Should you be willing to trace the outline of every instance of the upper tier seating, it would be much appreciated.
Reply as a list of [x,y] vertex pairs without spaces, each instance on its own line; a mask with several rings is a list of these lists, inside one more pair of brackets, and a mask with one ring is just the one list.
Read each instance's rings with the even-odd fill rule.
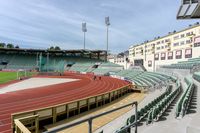
[[105,75],[109,75],[109,73],[118,72],[123,69],[123,67],[119,65],[109,62],[101,62],[103,63],[99,64],[98,68],[93,70],[92,72],[96,73],[94,74]]
[[200,72],[196,72],[193,74],[193,78],[200,82]]
[[127,78],[132,81],[138,86],[142,86],[144,87],[146,86],[153,87],[157,84],[159,84],[163,82],[168,80],[170,77],[166,75],[158,73],[146,72],[142,71],[128,70],[123,70],[115,74],[118,76]]
[[168,65],[164,65],[160,67],[164,68],[179,69],[193,69],[194,66],[196,66],[200,65],[200,58],[192,58],[194,59],[190,59],[187,61],[182,61],[175,64]]

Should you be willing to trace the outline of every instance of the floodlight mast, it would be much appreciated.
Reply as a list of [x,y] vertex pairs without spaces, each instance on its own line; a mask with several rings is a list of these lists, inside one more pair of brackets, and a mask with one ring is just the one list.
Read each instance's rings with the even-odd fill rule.
[[85,34],[87,31],[86,22],[85,22],[83,23],[82,24],[82,30],[84,34],[84,47],[83,47],[85,51]]
[[108,32],[110,24],[109,17],[110,16],[106,17],[105,18],[105,22],[107,29],[107,40],[106,53],[106,60],[107,62],[108,54]]

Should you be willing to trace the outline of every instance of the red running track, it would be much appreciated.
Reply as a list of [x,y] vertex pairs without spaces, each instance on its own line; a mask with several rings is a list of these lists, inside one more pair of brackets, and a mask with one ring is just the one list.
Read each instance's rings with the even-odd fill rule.
[[51,76],[51,77],[82,79],[77,81],[65,83],[54,85],[42,87],[40,87],[36,89],[20,90],[21,91],[12,92],[4,94],[0,94],[0,133],[11,133],[11,114],[14,113],[31,110],[35,109],[42,108],[59,104],[73,101],[104,93],[129,85],[129,83],[125,81],[109,77],[103,76],[102,77],[100,81],[98,78],[94,82],[93,77],[93,75],[87,74],[86,75],[80,74],[66,73],[63,77],[57,76]]

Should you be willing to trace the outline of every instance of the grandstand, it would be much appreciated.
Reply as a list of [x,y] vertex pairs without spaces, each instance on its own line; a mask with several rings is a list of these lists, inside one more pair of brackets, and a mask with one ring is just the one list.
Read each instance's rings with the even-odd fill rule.
[[[85,49],[69,50],[56,50],[9,48],[0,47],[0,133],[86,133],[162,133],[200,133],[200,52],[200,24],[196,23],[180,31],[173,31],[168,34],[140,44],[129,47],[129,54],[120,53],[118,57],[107,60],[108,51],[102,50],[89,50]],[[183,0],[177,16],[178,19],[193,18],[199,18],[199,0]]]
[[179,69],[192,69],[199,65],[200,65],[200,58],[191,58],[193,59],[189,59],[186,61],[182,61],[175,64],[168,65],[164,65],[160,67],[166,68]]
[[[143,125],[138,127],[139,131],[143,132],[147,129],[144,125],[149,124],[148,128],[152,128],[151,130],[157,130],[158,127],[154,127],[154,123],[158,123],[173,104],[175,104],[169,116],[170,120],[167,116],[166,122],[171,120],[176,121],[177,119],[181,120],[187,118],[196,90],[197,83],[193,81],[193,78],[200,82],[200,75],[198,71],[199,62],[200,58],[194,58],[179,62],[175,64],[161,66],[156,72],[145,71],[141,69],[129,69],[125,70],[122,66],[109,62],[105,62],[101,51],[94,51],[95,54],[99,53],[99,57],[88,56],[87,51],[83,51],[82,55],[77,54],[82,51],[78,51],[72,56],[71,50],[63,55],[63,51],[46,53],[42,50],[38,55],[38,50],[30,50],[8,51],[2,48],[1,55],[1,71],[15,71],[22,70],[46,73],[53,72],[63,73],[62,76],[54,76],[49,78],[66,78],[78,79],[78,81],[74,81],[70,83],[64,83],[52,85],[48,87],[35,87],[40,89],[34,90],[30,89],[22,90],[17,89],[17,92],[11,92],[18,94],[10,99],[9,92],[2,88],[8,85],[3,83],[1,86],[2,90],[0,95],[1,103],[0,102],[1,112],[0,119],[1,125],[0,132],[7,133],[13,130],[14,131],[21,132],[26,128],[27,132],[42,131],[52,131],[48,127],[56,127],[57,123],[67,120],[68,121],[73,122],[77,115],[85,115],[94,109],[103,107],[107,104],[111,104],[121,98],[130,95],[136,95],[138,91],[145,95],[144,100],[140,100],[143,98],[135,98],[140,101],[137,116],[133,113],[132,109],[129,109],[120,116],[113,116],[112,121],[102,122],[105,124],[98,128],[94,128],[93,132],[108,132],[125,133],[135,129],[130,127],[136,123],[143,123]],[[111,126],[113,122],[120,118],[123,119],[120,124],[114,125],[115,128],[106,128],[107,126]],[[50,76],[42,75],[36,75],[37,78],[48,78]],[[183,75],[182,70],[188,70],[187,75]],[[83,124],[82,126],[85,133],[87,126]],[[77,132],[76,128],[71,128],[72,131]],[[98,76],[95,81],[94,76]],[[195,72],[191,73],[196,67]],[[190,127],[188,122],[186,126]],[[27,98],[28,102],[24,103]],[[24,125],[23,129],[20,124]],[[5,111],[9,109],[9,113]],[[36,125],[38,124],[40,128]]]

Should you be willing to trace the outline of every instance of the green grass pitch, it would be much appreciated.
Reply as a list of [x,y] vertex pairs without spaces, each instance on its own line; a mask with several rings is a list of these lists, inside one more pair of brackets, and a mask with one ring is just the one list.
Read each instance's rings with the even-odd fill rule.
[[[17,78],[17,72],[0,72],[0,84],[5,83],[10,81],[18,79]],[[21,77],[22,75],[22,77],[26,74],[23,72],[19,72],[19,76]],[[34,73],[29,72],[28,71],[27,76],[30,76]]]

